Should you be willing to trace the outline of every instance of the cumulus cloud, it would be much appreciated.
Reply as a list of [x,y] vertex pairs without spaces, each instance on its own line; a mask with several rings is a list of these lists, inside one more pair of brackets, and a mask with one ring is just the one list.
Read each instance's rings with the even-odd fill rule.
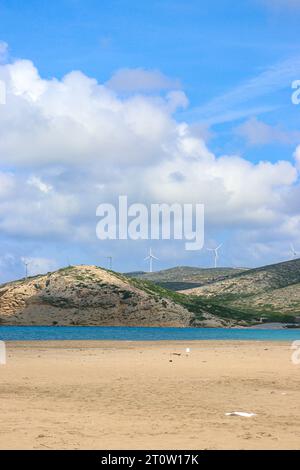
[[148,169],[144,176],[147,182],[152,179],[151,194],[158,200],[166,199],[170,203],[176,201],[205,202],[207,222],[224,227],[234,226],[265,225],[278,223],[281,206],[283,202],[282,189],[291,187],[297,180],[297,171],[290,163],[283,161],[272,164],[268,162],[262,162],[254,164],[238,156],[224,156],[217,158],[205,149],[198,146],[196,141],[187,133],[182,139],[181,146],[186,158],[179,154],[176,159],[167,161],[155,168]]
[[256,117],[253,117],[248,120],[239,126],[235,128],[235,133],[245,139],[249,145],[255,145],[280,144],[286,145],[297,144],[300,140],[300,131],[288,131],[284,130],[281,126],[272,126],[267,124],[262,121],[257,119]]
[[167,99],[148,97],[135,95],[123,100],[119,99],[115,93],[79,72],[72,72],[64,77],[61,81],[41,79],[35,67],[28,61],[18,61],[12,65],[0,67],[0,78],[7,76],[8,101],[5,111],[1,112],[0,151],[2,161],[24,166],[31,164],[37,165],[54,164],[88,164],[92,162],[113,161],[127,165],[131,162],[142,163],[146,160],[152,160],[158,157],[162,141],[172,134],[174,126],[169,111],[180,104],[185,104],[183,95],[168,95]]
[[[209,150],[197,126],[178,121],[173,115],[177,108],[188,106],[188,100],[181,90],[169,88],[170,84],[162,86],[156,75],[147,81],[143,73],[140,83],[133,84],[129,95],[120,94],[108,84],[101,84],[78,71],[73,71],[61,79],[43,79],[31,61],[18,60],[14,63],[0,66],[0,79],[5,80],[8,91],[7,105],[0,108],[0,232],[5,236],[34,240],[65,240],[85,243],[95,239],[95,209],[100,202],[114,202],[119,194],[127,194],[131,202],[196,202],[205,204],[208,225],[226,229],[277,232],[281,230],[288,231],[288,217],[294,217],[294,228],[300,216],[298,205],[294,204],[292,211],[290,201],[298,201],[298,166],[286,161],[252,163],[238,155],[216,155]],[[250,125],[261,128],[262,139],[269,139],[270,130],[253,120]],[[141,94],[141,86],[148,91],[151,83],[152,91],[156,88],[157,94]],[[160,92],[165,87],[165,96]],[[250,139],[255,138],[251,130]]]

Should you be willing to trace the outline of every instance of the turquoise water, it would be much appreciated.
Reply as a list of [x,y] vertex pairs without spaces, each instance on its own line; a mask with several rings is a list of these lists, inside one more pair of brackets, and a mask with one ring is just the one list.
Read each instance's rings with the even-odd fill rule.
[[300,330],[293,330],[243,329],[192,328],[145,328],[141,327],[137,328],[133,327],[79,327],[27,326],[23,327],[19,326],[0,326],[0,340],[4,341],[21,340],[111,340],[134,341],[182,340],[226,340],[289,341],[300,340]]

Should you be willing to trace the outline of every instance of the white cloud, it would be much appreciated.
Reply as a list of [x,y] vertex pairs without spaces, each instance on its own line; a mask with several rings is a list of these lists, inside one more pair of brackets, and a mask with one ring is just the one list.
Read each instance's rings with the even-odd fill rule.
[[169,107],[174,108],[174,100],[183,104],[183,97],[172,96],[167,99],[135,96],[123,100],[119,99],[115,93],[79,72],[73,72],[65,76],[62,81],[52,80],[42,80],[31,63],[27,61],[18,61],[12,65],[0,67],[0,76],[7,77],[8,101],[5,111],[1,113],[0,143],[0,152],[3,163],[26,165],[44,165],[48,163],[86,164],[107,161],[127,164],[133,161],[137,163],[157,158],[162,140],[167,138],[174,128]]
[[288,131],[284,130],[281,126],[272,126],[265,123],[261,121],[254,117],[253,117],[248,120],[239,126],[235,128],[235,133],[245,138],[248,144],[253,145],[279,144],[288,145],[295,144],[300,142],[300,131]]
[[36,188],[43,193],[47,194],[48,193],[54,188],[51,185],[47,184],[40,179],[40,178],[36,176],[32,176],[27,180],[27,184]]
[[[249,225],[256,226],[277,224],[281,217],[280,212],[282,201],[282,189],[291,187],[297,181],[297,170],[289,163],[284,161],[273,164],[266,162],[262,162],[256,165],[236,156],[226,156],[219,158],[207,155],[206,158],[183,159],[180,155],[176,160],[166,162],[155,169],[149,169],[145,176],[146,181],[152,181],[151,192],[157,201],[165,199],[169,202],[180,201],[187,202],[204,202],[206,207],[206,217],[207,223],[224,227]],[[181,176],[180,178],[173,178],[175,172]],[[193,150],[189,143],[186,147],[189,151]]]
[[237,155],[216,156],[207,147],[196,126],[177,121],[172,113],[179,107],[187,107],[187,99],[182,91],[177,90],[154,96],[133,93],[125,97],[79,72],[72,72],[61,79],[43,80],[31,61],[17,61],[12,64],[0,66],[0,78],[5,80],[9,91],[6,109],[0,109],[0,162],[2,168],[13,168],[12,173],[0,172],[0,232],[11,237],[44,240],[49,238],[80,242],[95,240],[95,209],[100,202],[114,201],[119,194],[127,194],[132,202],[205,202],[208,225],[226,229],[278,232],[287,225],[288,217],[300,217],[296,201],[290,214],[290,200],[299,201],[296,187],[298,175],[296,166],[284,161],[275,163],[268,162],[252,163]]
[[15,62],[13,65],[8,65],[7,67],[10,74],[11,83],[11,89],[13,93],[17,96],[22,96],[26,98],[30,101],[37,101],[46,90],[47,85],[44,81],[40,79],[37,69],[33,65],[31,61],[25,60]]
[[146,70],[142,68],[129,69],[128,67],[117,71],[106,84],[107,87],[118,92],[143,92],[176,89],[181,88],[180,81],[168,78],[158,70]]
[[166,97],[167,101],[167,105],[170,112],[171,113],[175,112],[178,108],[185,108],[188,106],[189,102],[187,97],[183,91],[172,91],[168,93]]

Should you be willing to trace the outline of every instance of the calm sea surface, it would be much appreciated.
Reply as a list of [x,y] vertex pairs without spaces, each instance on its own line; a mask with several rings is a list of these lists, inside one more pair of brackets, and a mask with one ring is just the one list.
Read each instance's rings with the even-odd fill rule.
[[64,327],[28,326],[24,327],[18,326],[0,326],[0,340],[6,341],[19,340],[107,340],[140,341],[177,340],[226,340],[289,341],[300,340],[300,330],[291,329],[285,330],[251,329],[228,329],[206,328],[160,328],[128,327]]

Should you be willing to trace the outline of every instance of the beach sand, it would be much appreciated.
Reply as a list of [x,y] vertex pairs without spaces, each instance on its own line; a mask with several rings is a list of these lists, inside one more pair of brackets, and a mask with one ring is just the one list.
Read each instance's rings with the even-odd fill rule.
[[[120,342],[106,341],[50,341],[46,342],[7,342],[7,364],[0,367],[0,449],[232,449],[300,449],[300,366],[292,365],[290,343],[203,341]],[[224,415],[233,411],[255,412],[255,417],[247,418]],[[185,353],[186,347],[192,348],[188,357]]]

